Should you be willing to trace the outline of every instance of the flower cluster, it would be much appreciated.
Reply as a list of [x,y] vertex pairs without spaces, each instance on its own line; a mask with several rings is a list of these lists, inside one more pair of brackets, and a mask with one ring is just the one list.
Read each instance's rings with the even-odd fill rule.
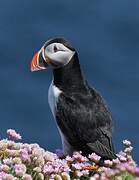
[[21,140],[21,138],[20,134],[19,134],[13,129],[8,129],[7,132],[7,136],[8,134],[9,139],[16,140]]
[[66,180],[75,179],[73,180],[79,179],[101,180],[118,179],[139,179],[139,169],[136,164],[133,160],[131,155],[132,149],[131,142],[127,140],[123,140],[124,150],[118,153],[116,159],[111,160],[105,160],[103,166],[98,166],[101,157],[94,153],[91,154],[87,157],[83,156],[81,152],[74,152],[72,156],[64,156],[63,151],[58,150],[54,153],[47,151],[42,148],[37,144],[33,144],[21,143],[13,141],[14,140],[20,140],[21,136],[14,130],[10,129],[6,131],[9,139],[4,139],[0,141],[0,180],[21,180],[19,179],[26,180]]

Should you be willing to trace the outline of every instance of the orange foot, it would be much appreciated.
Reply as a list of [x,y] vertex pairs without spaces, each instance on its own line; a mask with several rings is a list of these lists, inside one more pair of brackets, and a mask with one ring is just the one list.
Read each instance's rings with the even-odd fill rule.
[[92,171],[96,171],[100,168],[99,167],[98,165],[89,165],[91,166],[87,166],[83,169],[87,170]]

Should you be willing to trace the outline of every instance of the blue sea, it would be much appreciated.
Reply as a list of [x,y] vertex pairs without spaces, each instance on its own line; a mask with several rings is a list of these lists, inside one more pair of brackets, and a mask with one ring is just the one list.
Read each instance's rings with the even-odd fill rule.
[[30,71],[30,64],[33,54],[41,47],[44,42],[50,38],[60,36],[64,37],[69,40],[79,53],[80,61],[84,74],[89,83],[99,91],[105,99],[113,115],[114,133],[114,142],[117,152],[122,149],[122,139],[130,139],[134,148],[133,152],[135,160],[139,161],[138,153],[139,149],[139,58],[139,1],[135,0],[118,0],[114,1],[110,0],[107,1],[97,0],[88,1],[74,0],[25,0],[21,1],[17,0],[2,0],[0,3],[0,124],[0,138],[6,137],[6,129],[13,128],[20,132],[23,137],[23,142],[33,143],[34,142],[38,143],[43,147],[49,150],[53,151],[58,148],[61,148],[61,143],[58,131],[49,108],[47,93],[52,78],[52,74],[51,70],[32,73]]

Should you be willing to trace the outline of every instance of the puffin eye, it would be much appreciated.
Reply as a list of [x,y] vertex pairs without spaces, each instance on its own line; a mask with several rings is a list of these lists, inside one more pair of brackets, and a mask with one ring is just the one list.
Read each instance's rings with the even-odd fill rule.
[[55,44],[54,46],[54,52],[57,52],[58,50]]

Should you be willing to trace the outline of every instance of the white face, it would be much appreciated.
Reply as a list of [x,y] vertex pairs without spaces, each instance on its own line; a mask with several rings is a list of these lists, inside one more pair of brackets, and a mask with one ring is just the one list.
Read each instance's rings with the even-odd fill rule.
[[61,66],[63,66],[69,63],[69,62],[75,53],[75,51],[73,51],[67,48],[67,47],[60,43],[53,43],[49,45],[44,49],[44,54],[43,52],[44,60],[46,56],[48,58],[55,64]]

